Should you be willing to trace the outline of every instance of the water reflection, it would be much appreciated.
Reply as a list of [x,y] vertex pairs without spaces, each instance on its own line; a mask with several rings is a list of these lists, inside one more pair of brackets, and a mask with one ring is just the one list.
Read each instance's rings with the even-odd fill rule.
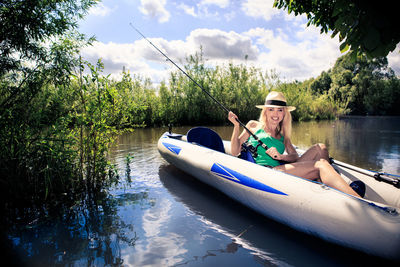
[[[199,182],[192,177],[186,174],[181,172],[174,167],[169,165],[162,165],[159,169],[160,180],[168,191],[174,196],[177,202],[182,203],[190,211],[196,214],[182,218],[182,224],[193,224],[197,227],[189,226],[190,231],[177,230],[185,235],[192,243],[184,244],[192,249],[183,255],[183,259],[173,266],[178,266],[187,265],[192,266],[198,264],[211,265],[216,262],[223,262],[228,265],[235,266],[241,266],[237,263],[242,261],[245,266],[252,266],[247,257],[243,257],[241,249],[250,250],[253,259],[266,266],[282,266],[284,262],[280,262],[269,257],[268,254],[255,248],[250,244],[240,237],[254,226],[250,222],[235,218],[237,214],[231,213],[218,203],[225,202],[238,206],[239,211],[243,208],[235,202],[226,198],[219,192]],[[215,233],[222,235],[222,240],[215,240]],[[238,233],[234,233],[238,229],[243,229]],[[225,227],[233,222],[233,226]],[[240,255],[228,255],[236,253]]]
[[176,233],[168,231],[168,225],[171,223],[173,210],[172,209],[172,202],[167,199],[163,199],[163,201],[158,203],[153,209],[146,210],[141,217],[141,229],[143,232],[143,237],[136,245],[134,254],[126,256],[125,263],[134,266],[170,266],[181,260],[180,255],[186,253],[186,250],[184,245],[187,241],[186,238]]
[[[192,266],[201,263],[206,265],[218,262],[231,266],[309,266],[311,261],[316,266],[350,266],[362,264],[380,264],[385,263],[388,267],[393,263],[358,252],[335,245],[296,231],[262,216],[252,211],[212,188],[198,181],[193,177],[169,165],[161,165],[159,171],[160,179],[164,186],[175,198],[177,202],[183,203],[185,207],[194,212],[207,227],[226,237],[225,242],[218,242],[218,246],[198,244],[198,247],[191,245],[192,249],[185,255],[185,259],[176,266],[187,265]],[[212,261],[208,261],[210,257],[215,257]]]
[[17,227],[9,233],[9,237],[13,242],[14,248],[19,258],[21,265],[32,266],[77,265],[90,266],[121,265],[123,261],[122,258],[121,246],[134,246],[138,238],[133,224],[128,221],[122,220],[119,213],[119,207],[133,204],[145,207],[149,206],[146,201],[147,193],[127,193],[114,197],[105,196],[99,197],[92,201],[90,206],[78,204],[68,212],[64,213],[60,218],[34,224],[22,229]]
[[349,118],[333,121],[298,123],[293,124],[293,142],[300,147],[306,148],[315,143],[321,142],[327,144],[330,152],[333,157],[337,159],[360,167],[377,171],[384,171],[395,174],[400,174],[400,117],[358,117],[354,118],[350,117]]
[[[210,246],[200,246],[188,253],[185,260],[178,265],[192,264],[201,261],[204,265],[210,262],[205,260],[209,257],[217,257],[226,264],[240,266],[238,263],[242,260],[240,255],[234,255],[226,256],[227,253],[236,254],[249,254],[250,259],[246,258],[246,266],[251,266],[261,262],[263,266],[288,266],[286,255],[279,255],[279,247],[284,246],[284,237],[276,234],[276,230],[281,228],[281,232],[285,232],[281,226],[265,219],[253,213],[236,202],[226,197],[214,189],[199,182],[189,175],[179,171],[171,166],[161,166],[159,171],[160,175],[160,179],[163,184],[176,199],[196,214],[200,216],[200,220],[210,229],[228,238],[223,242],[214,247]],[[284,229],[291,233],[294,232],[290,229]],[[256,246],[261,244],[261,249]],[[290,245],[286,248],[290,250]],[[298,251],[297,248],[292,251]]]

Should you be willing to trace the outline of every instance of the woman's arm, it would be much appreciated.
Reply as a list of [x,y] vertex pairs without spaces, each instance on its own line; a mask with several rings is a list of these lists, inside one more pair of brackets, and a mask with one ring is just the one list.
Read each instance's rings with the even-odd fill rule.
[[296,162],[299,158],[299,156],[296,150],[292,144],[290,138],[285,138],[284,142],[285,146],[285,151],[286,149],[287,154],[281,156],[281,159],[278,159],[288,162]]
[[284,143],[287,154],[280,154],[275,147],[271,147],[265,152],[274,159],[276,160],[288,162],[294,162],[298,161],[299,157],[297,152],[291,142],[289,138],[285,138],[285,139]]
[[240,127],[236,114],[230,111],[228,115],[228,119],[231,121],[234,126],[234,127],[231,138],[231,154],[235,156],[239,155],[240,151],[240,147],[241,145],[239,139],[239,135]]
[[[244,129],[240,135],[239,134],[240,130],[240,126],[238,120],[237,122],[237,117],[233,112],[229,112],[228,119],[234,124],[234,128],[232,133],[231,142],[231,154],[235,156],[239,155],[241,151],[241,145],[249,138],[250,134],[245,130]],[[249,128],[254,128],[257,123],[256,121],[249,121],[246,126],[246,128],[251,129]]]
[[241,145],[240,141],[239,136],[240,127],[235,125],[232,133],[231,140],[231,154],[235,156],[238,156],[240,153],[241,149]]

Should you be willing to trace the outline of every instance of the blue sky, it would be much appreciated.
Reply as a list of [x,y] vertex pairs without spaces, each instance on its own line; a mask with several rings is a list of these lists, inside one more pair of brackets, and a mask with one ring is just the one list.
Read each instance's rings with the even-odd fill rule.
[[[302,80],[317,76],[322,72],[332,68],[337,58],[342,55],[339,50],[339,41],[337,37],[333,39],[328,34],[320,34],[320,30],[314,26],[306,27],[306,16],[296,16],[272,7],[274,0],[188,0],[184,1],[166,0],[104,0],[90,10],[88,15],[80,23],[80,31],[90,36],[94,35],[97,39],[93,46],[83,49],[82,56],[93,63],[100,57],[105,65],[104,73],[118,77],[124,67],[132,73],[147,77],[155,83],[168,79],[170,70],[176,70],[128,24],[131,23],[179,65],[183,65],[187,56],[199,51],[201,45],[204,56],[208,65],[245,64],[259,68],[263,71],[275,71],[282,80]],[[390,67],[400,74],[399,45],[388,57]]]

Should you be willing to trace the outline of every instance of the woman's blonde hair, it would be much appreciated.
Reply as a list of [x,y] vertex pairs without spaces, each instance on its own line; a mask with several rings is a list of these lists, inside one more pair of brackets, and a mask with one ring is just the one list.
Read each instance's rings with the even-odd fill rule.
[[[290,111],[286,108],[284,106],[284,110],[285,112],[283,120],[279,123],[279,125],[277,129],[277,134],[281,134],[285,137],[283,138],[291,138],[292,124],[292,117]],[[267,120],[266,111],[268,107],[264,107],[261,112],[260,115],[259,121],[261,124],[262,128],[264,128],[267,124]]]

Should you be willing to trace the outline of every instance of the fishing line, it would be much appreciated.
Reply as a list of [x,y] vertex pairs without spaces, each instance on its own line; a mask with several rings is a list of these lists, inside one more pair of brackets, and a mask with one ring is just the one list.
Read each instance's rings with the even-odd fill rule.
[[238,235],[235,237],[239,238],[251,228],[253,227],[253,225],[249,225],[249,227],[244,230]]
[[[199,84],[188,74],[181,68],[172,60],[155,45],[135,27],[134,27],[132,23],[128,24],[139,34],[151,45],[169,61],[185,75],[196,85],[205,93],[215,102],[225,111],[228,113],[231,112],[225,106],[216,99],[206,90]],[[269,148],[255,135],[237,118],[236,119],[237,121],[258,143],[260,145],[266,150]]]
[[173,61],[164,53],[147,38],[136,28],[134,27],[132,23],[130,23],[130,26],[137,32],[147,41],[160,53],[169,61],[176,67],[184,74],[201,89],[213,100],[222,108],[227,112],[229,112],[230,111],[217,100],[207,91],[199,84],[189,75]]
[[[187,73],[172,60],[155,45],[135,27],[134,27],[132,23],[129,23],[132,28],[139,34],[152,46],[160,53],[166,58],[166,60],[170,62],[177,68],[186,76],[205,93],[227,113],[231,112],[225,106],[216,99],[206,90],[198,83]],[[376,173],[375,175],[367,174],[366,175],[374,177],[376,180],[385,182],[393,185],[396,187],[400,188],[400,183],[399,179],[393,178],[388,177],[391,176],[396,177],[396,175],[384,173]],[[255,135],[236,117],[237,122],[255,139],[258,143],[257,147],[252,149],[256,150],[258,146],[262,146],[266,150],[269,148]],[[341,164],[337,162],[333,162],[337,165],[347,168],[351,169],[349,166]],[[253,156],[254,154],[252,150]],[[355,170],[359,172],[359,170]]]

